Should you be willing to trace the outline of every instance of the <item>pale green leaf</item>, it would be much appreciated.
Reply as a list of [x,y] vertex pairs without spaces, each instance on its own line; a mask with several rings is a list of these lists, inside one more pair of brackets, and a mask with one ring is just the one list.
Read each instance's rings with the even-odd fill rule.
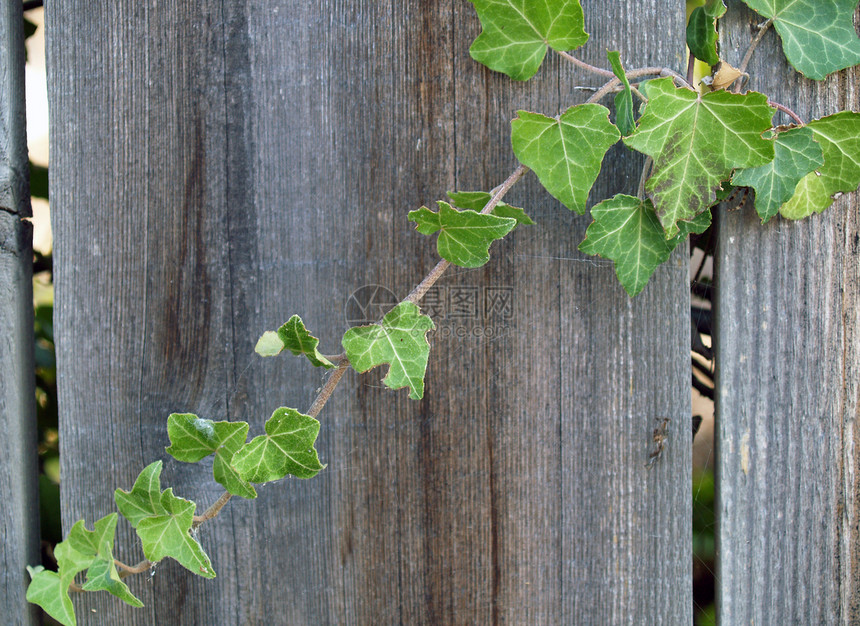
[[543,61],[548,47],[558,51],[574,50],[584,44],[589,38],[584,29],[584,19],[579,0],[470,0],[474,5],[482,26],[482,31],[470,48],[471,57],[493,70],[504,73],[517,80],[526,80],[535,74]]
[[325,467],[319,461],[317,452],[313,447],[319,432],[320,425],[318,421],[291,408],[281,407],[276,410],[265,425],[266,434],[256,437],[239,449],[233,457],[233,465],[246,480],[256,483],[261,483],[279,480],[290,474],[299,478],[311,478]]
[[137,478],[130,493],[118,488],[115,492],[115,500],[120,513],[128,519],[137,532],[146,558],[150,561],[157,562],[169,556],[194,573],[209,578],[214,578],[215,574],[208,557],[200,545],[190,534],[196,503],[174,496],[171,487],[162,492],[160,486],[161,461],[156,461],[145,468]]
[[74,575],[61,577],[57,572],[47,570],[42,566],[31,567],[27,566],[31,579],[26,594],[26,600],[39,606],[50,616],[65,626],[76,626],[76,619],[73,604],[69,594],[69,586],[73,581]]
[[841,194],[855,191],[860,183],[860,112],[843,111],[811,122],[805,127],[812,130],[814,138],[820,145],[823,153],[824,163],[817,171],[809,174],[800,181],[793,197],[779,210],[784,217],[795,219],[822,212],[832,204],[833,198]]
[[676,88],[671,78],[651,80],[649,84],[649,101],[636,132],[623,140],[627,145],[654,158],[653,172],[645,185],[668,239],[678,233],[677,221],[688,221],[714,204],[721,181],[728,180],[734,168],[759,166],[774,159],[774,142],[762,139],[762,133],[770,128],[774,109],[768,106],[766,96],[759,93],[735,94],[724,91],[715,91],[702,96],[686,88]]
[[579,250],[588,254],[601,256],[613,260],[617,278],[630,297],[635,296],[643,289],[658,266],[666,261],[676,246],[684,240],[689,232],[702,232],[710,224],[701,217],[710,216],[709,212],[698,217],[696,222],[681,222],[685,232],[668,241],[649,201],[626,195],[619,194],[592,207],[591,215],[594,220],[586,232],[586,237],[579,246]]
[[821,146],[813,139],[813,131],[807,127],[801,127],[778,133],[775,139],[775,156],[773,161],[762,166],[737,170],[731,179],[734,185],[751,187],[755,189],[755,208],[764,223],[776,215],[780,207],[792,197],[801,179],[824,163]]
[[489,247],[494,240],[502,238],[518,224],[514,218],[504,218],[479,213],[472,210],[457,211],[444,201],[438,201],[439,211],[434,212],[424,206],[407,214],[409,221],[416,222],[418,232],[427,235],[440,231],[437,243],[437,249],[440,256],[455,265],[469,268],[480,267],[489,260]]
[[598,104],[584,104],[571,107],[557,119],[519,110],[518,115],[512,122],[512,147],[519,161],[534,171],[545,188],[568,208],[580,214],[584,213],[589,192],[600,171],[602,160],[606,152],[620,137],[618,129],[610,122],[608,109]]
[[[463,191],[457,192],[449,191],[447,194],[453,206],[459,209],[466,209],[480,212],[489,202],[492,196],[489,192],[475,191]],[[522,208],[512,206],[500,201],[493,209],[492,214],[498,217],[508,217],[517,220],[519,225],[533,225],[534,223]]]
[[622,136],[626,136],[632,133],[635,129],[635,122],[633,108],[632,92],[625,72],[620,59],[620,53],[617,51],[608,51],[607,54],[614,74],[622,83],[623,89],[617,93],[614,100],[616,111],[616,124]]
[[697,58],[711,66],[717,65],[720,61],[718,53],[718,35],[715,22],[726,13],[726,7],[723,0],[707,0],[706,4],[693,10],[689,17],[686,32],[686,41],[691,53]]
[[275,356],[285,349],[289,349],[295,356],[305,355],[314,366],[320,366],[331,369],[337,367],[318,351],[319,340],[310,334],[304,325],[302,320],[298,315],[294,315],[276,331],[268,331],[263,334],[258,341],[255,350],[261,357]]
[[857,5],[857,0],[743,0],[748,6],[763,16],[773,19],[773,24],[781,38],[785,56],[795,68],[809,78],[821,80],[829,74],[860,63],[860,40],[854,27],[853,18]]
[[84,591],[106,591],[132,606],[140,607],[144,604],[131,593],[129,589],[120,578],[114,562],[113,547],[118,516],[115,512],[95,522],[93,531],[87,530],[82,520],[75,523],[64,543],[69,549],[54,549],[61,572],[87,569],[86,582],[83,586]]
[[257,494],[253,486],[244,480],[232,464],[233,455],[245,443],[249,427],[246,422],[213,421],[200,418],[192,414],[171,414],[168,419],[168,435],[172,444],[165,450],[179,461],[192,463],[197,462],[209,455],[214,453],[213,472],[215,480],[231,494],[250,499],[255,498]]
[[424,377],[429,356],[430,347],[425,334],[435,327],[431,319],[425,315],[421,314],[418,306],[411,302],[402,302],[384,316],[380,323],[352,328],[345,333],[342,343],[352,367],[359,372],[364,372],[383,364],[389,364],[389,370],[383,381],[388,387],[396,390],[407,386],[410,390],[410,398],[419,399],[423,397]]

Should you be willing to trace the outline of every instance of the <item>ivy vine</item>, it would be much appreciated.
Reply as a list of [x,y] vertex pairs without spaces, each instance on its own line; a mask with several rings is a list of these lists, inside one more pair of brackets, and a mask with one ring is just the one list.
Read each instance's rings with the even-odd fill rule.
[[[571,54],[588,41],[580,0],[548,0],[538,3],[515,0],[471,0],[483,29],[469,50],[475,60],[518,81],[535,76],[550,49],[578,68],[608,79],[586,102],[572,105],[558,117],[520,110],[511,123],[511,146],[520,166],[492,192],[451,192],[435,211],[423,206],[408,216],[422,235],[438,234],[437,249],[442,259],[409,296],[376,323],[349,329],[342,339],[343,353],[326,357],[297,314],[278,329],[264,333],[255,347],[260,356],[271,357],[287,351],[331,372],[307,414],[289,407],[276,408],[263,433],[248,441],[248,422],[211,421],[192,414],[170,414],[167,425],[168,453],[178,461],[193,463],[214,454],[213,479],[226,490],[203,514],[195,515],[197,504],[160,487],[161,460],[144,468],[129,491],[115,490],[117,511],[136,529],[145,559],[129,566],[114,558],[114,538],[119,515],[115,511],[95,522],[92,532],[79,520],[55,550],[58,572],[31,566],[27,597],[64,625],[77,623],[70,592],[106,591],[133,606],[143,606],[123,581],[130,575],[146,571],[167,556],[195,574],[210,578],[216,574],[194,530],[218,514],[233,496],[255,499],[255,485],[290,477],[311,478],[324,469],[314,446],[321,426],[316,418],[348,367],[363,372],[387,364],[384,384],[393,389],[407,388],[411,399],[421,399],[430,348],[426,335],[435,325],[418,307],[420,299],[450,265],[473,268],[488,263],[490,244],[522,225],[532,224],[524,210],[501,203],[507,191],[531,169],[548,192],[568,209],[582,215],[606,152],[618,142],[647,156],[637,196],[619,194],[596,203],[580,251],[613,260],[618,281],[632,298],[643,290],[656,269],[689,234],[703,232],[710,225],[712,208],[738,186],[754,190],[754,207],[764,223],[775,216],[798,220],[827,209],[840,194],[857,190],[860,180],[860,113],[845,111],[806,122],[785,106],[756,91],[741,93],[747,64],[763,33],[773,25],[781,39],[786,58],[797,71],[816,81],[860,62],[860,41],[852,24],[856,0],[743,0],[765,19],[739,68],[732,68],[719,56],[717,22],[728,10],[722,0],[709,0],[690,15],[686,36],[691,55],[712,66],[712,75],[697,89],[691,78],[664,66],[623,70],[620,51],[608,51],[609,70],[592,66]],[[615,117],[599,101],[614,95]],[[785,125],[773,124],[777,113],[790,118]]]

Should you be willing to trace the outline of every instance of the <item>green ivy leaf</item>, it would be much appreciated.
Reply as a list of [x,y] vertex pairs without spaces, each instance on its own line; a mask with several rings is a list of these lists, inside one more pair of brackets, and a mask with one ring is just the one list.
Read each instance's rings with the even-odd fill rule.
[[482,32],[475,40],[470,48],[472,58],[493,70],[504,73],[516,80],[527,80],[537,72],[545,56],[548,46],[558,51],[573,50],[583,45],[589,38],[584,29],[584,16],[579,0],[544,0],[537,2],[526,0],[470,0],[474,5],[482,26]]
[[215,574],[208,557],[200,545],[190,534],[196,503],[174,496],[171,487],[162,492],[160,486],[161,461],[156,461],[145,468],[137,478],[130,493],[118,488],[115,492],[115,501],[120,512],[134,526],[141,541],[145,557],[150,561],[157,562],[166,557],[173,558],[189,571],[207,578],[214,578]]
[[355,370],[362,373],[382,364],[389,364],[389,370],[383,381],[389,388],[396,389],[406,387],[410,389],[410,398],[417,400],[423,398],[424,378],[429,356],[430,347],[425,334],[436,326],[428,316],[421,314],[418,306],[411,302],[402,302],[384,316],[380,323],[352,328],[345,333],[342,343],[350,363]]
[[82,588],[86,591],[95,591],[104,590],[132,606],[142,607],[143,603],[131,593],[128,587],[122,581],[117,571],[112,553],[118,516],[115,512],[94,523],[94,531],[88,531],[82,520],[75,523],[64,543],[71,549],[62,551],[57,555],[61,570],[68,568],[80,571],[87,568],[86,581]]
[[578,249],[587,254],[600,256],[613,260],[617,278],[631,298],[641,292],[658,266],[666,261],[677,245],[683,241],[690,232],[703,232],[709,225],[710,212],[702,213],[695,222],[681,222],[685,231],[674,238],[667,240],[650,201],[619,194],[592,207],[591,214],[594,221],[587,229],[585,238]]
[[717,20],[724,15],[727,9],[723,0],[707,0],[706,5],[695,8],[689,17],[686,32],[686,41],[691,53],[698,59],[712,66],[716,65],[721,61],[717,51],[718,35],[716,27]]
[[737,170],[733,176],[732,183],[738,186],[748,186],[755,188],[755,208],[764,223],[776,215],[780,207],[792,197],[801,179],[824,163],[822,148],[814,139],[812,130],[806,126],[779,132],[774,141],[775,147],[775,156],[773,161],[762,166]]
[[470,268],[480,267],[489,261],[489,247],[494,240],[501,239],[518,224],[514,218],[502,218],[469,210],[458,211],[443,201],[438,201],[439,211],[435,213],[426,207],[409,212],[408,219],[417,223],[416,230],[422,234],[427,235],[440,231],[437,243],[437,249],[440,256],[455,265]]
[[233,457],[233,464],[242,476],[250,482],[261,483],[279,480],[290,474],[299,478],[311,478],[325,467],[319,461],[317,452],[313,447],[319,432],[320,424],[316,419],[291,408],[281,407],[276,410],[265,425],[266,434],[256,437],[242,447]]
[[76,620],[73,604],[69,594],[69,587],[74,579],[74,574],[61,576],[58,572],[47,570],[42,565],[34,567],[27,567],[31,580],[26,593],[26,600],[39,606],[50,616],[65,626],[76,626]]
[[632,93],[630,85],[620,59],[620,53],[617,51],[608,51],[607,54],[614,74],[622,83],[624,89],[616,94],[614,101],[616,110],[616,124],[622,136],[630,135],[635,129],[635,121],[634,117]]
[[764,17],[773,19],[773,23],[782,40],[785,56],[795,69],[812,79],[822,80],[829,74],[860,63],[860,41],[854,28],[853,17],[858,0],[743,0],[747,5]]
[[793,197],[780,208],[780,213],[786,218],[797,219],[823,211],[831,205],[834,197],[841,193],[852,192],[860,185],[860,127],[860,113],[848,111],[844,111],[839,113],[813,121],[806,125],[813,133],[814,138],[820,145],[823,153],[824,163],[817,171],[806,175],[798,184]]
[[289,349],[295,356],[305,355],[314,366],[320,366],[330,369],[337,367],[322,355],[317,348],[319,340],[311,335],[304,325],[302,320],[298,315],[294,315],[276,331],[268,331],[263,334],[258,341],[255,350],[259,355],[265,357],[277,355],[285,349]]
[[676,88],[671,77],[649,81],[649,101],[636,132],[623,140],[627,145],[654,158],[654,171],[646,183],[646,189],[652,200],[667,237],[674,237],[678,232],[677,221],[689,221],[714,203],[721,181],[728,180],[734,168],[763,165],[774,159],[774,143],[762,138],[762,133],[770,128],[774,109],[767,105],[767,97],[759,93],[735,94],[724,91],[715,91],[702,96],[686,88]]
[[[492,197],[490,193],[479,191],[473,191],[459,192],[449,191],[447,194],[453,206],[457,208],[481,212]],[[522,208],[515,207],[500,201],[493,209],[492,214],[498,217],[506,217],[515,219],[519,225],[533,225],[534,223]]]
[[168,435],[172,444],[164,450],[179,461],[191,463],[197,462],[214,453],[213,472],[215,480],[232,494],[249,499],[256,498],[257,494],[253,486],[244,479],[232,464],[233,455],[242,447],[246,440],[249,427],[247,422],[230,422],[224,421],[216,422],[200,418],[193,414],[171,414],[168,419]]
[[602,160],[606,152],[620,137],[618,129],[610,122],[608,109],[598,104],[573,105],[557,119],[521,110],[512,122],[512,144],[515,154],[520,162],[535,171],[542,185],[568,208],[580,214],[584,213],[589,192],[600,171]]

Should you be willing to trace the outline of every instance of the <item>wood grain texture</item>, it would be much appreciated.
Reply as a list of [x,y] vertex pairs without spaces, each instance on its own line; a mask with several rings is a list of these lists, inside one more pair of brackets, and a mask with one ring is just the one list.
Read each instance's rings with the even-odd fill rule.
[[0,459],[0,561],[0,614],[8,624],[36,624],[38,614],[36,608],[26,603],[25,594],[29,579],[25,566],[40,564],[39,523],[33,352],[34,347],[32,279],[32,225],[20,218],[30,216],[25,114],[23,18],[20,3],[10,2],[0,6],[0,430],[4,439],[4,449]]
[[[720,215],[717,263],[717,379],[719,528],[719,612],[723,624],[760,623],[854,624],[860,621],[860,482],[858,475],[858,377],[860,373],[860,233],[858,193],[845,195],[823,214],[797,223],[777,218],[763,227],[750,207]],[[860,73],[857,68],[834,75],[823,82],[807,81],[786,64],[776,32],[772,30],[765,35],[750,64],[751,87],[792,108],[806,121],[846,109],[860,110]],[[735,1],[721,27],[724,57],[736,66],[761,20]]]
[[[48,5],[49,92],[52,106],[52,192],[56,239],[57,330],[65,525],[109,513],[114,486],[128,487],[146,462],[165,459],[165,478],[177,493],[207,505],[219,495],[206,469],[179,464],[164,455],[166,414],[174,410],[250,421],[255,433],[278,405],[307,409],[323,376],[298,359],[258,359],[252,351],[258,335],[298,312],[329,354],[338,352],[350,294],[366,285],[381,285],[401,299],[436,262],[435,245],[407,223],[406,212],[444,197],[446,189],[491,189],[515,169],[507,125],[518,107],[554,114],[588,96],[575,87],[601,84],[551,56],[535,80],[517,84],[472,62],[467,49],[480,28],[471,4],[460,1],[251,2],[97,3],[74,0]],[[681,250],[636,300],[627,299],[609,264],[585,258],[575,250],[588,222],[559,206],[531,178],[510,193],[539,222],[492,249],[491,263],[477,270],[452,270],[423,304],[437,322],[423,402],[381,387],[382,371],[347,375],[321,415],[320,456],[329,467],[312,481],[289,480],[261,488],[258,502],[234,501],[199,534],[220,576],[205,582],[166,562],[151,579],[131,582],[147,608],[133,611],[99,596],[75,599],[82,621],[124,623],[308,624],[535,623],[687,623],[691,622],[690,437],[674,434],[658,467],[645,471],[656,416],[671,417],[673,433],[689,433],[689,333],[686,255]],[[584,3],[592,40],[583,55],[604,66],[606,48],[619,48],[628,65],[664,60],[681,69],[683,11],[657,2]],[[641,165],[620,148],[608,157],[597,192],[635,191]],[[135,541],[125,525],[117,558],[135,561]]]

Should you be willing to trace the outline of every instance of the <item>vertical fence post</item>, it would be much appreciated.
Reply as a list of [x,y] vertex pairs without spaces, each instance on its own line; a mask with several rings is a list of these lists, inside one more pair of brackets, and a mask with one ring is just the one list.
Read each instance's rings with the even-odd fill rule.
[[[842,196],[824,213],[795,223],[778,217],[762,227],[752,208],[720,213],[716,271],[716,396],[718,464],[718,613],[724,624],[774,623],[847,624],[860,621],[860,430],[857,423],[860,365],[860,197],[853,193]],[[845,109],[860,109],[860,71],[856,68],[838,73],[819,83],[803,78],[787,64],[775,30],[765,33],[749,67],[751,87],[794,109],[806,122]],[[762,19],[734,1],[721,27],[723,57],[737,66]]]
[[[71,0],[48,3],[47,39],[52,127],[51,199],[55,218],[56,342],[61,419],[64,524],[110,513],[114,487],[128,488],[145,463],[163,459],[165,485],[205,506],[220,495],[207,469],[178,463],[164,455],[166,415],[175,410],[213,419],[248,419],[254,435],[278,405],[306,409],[322,377],[297,359],[258,359],[252,351],[259,334],[300,313],[327,353],[338,353],[350,295],[376,284],[402,298],[437,261],[434,243],[414,232],[406,212],[445,197],[445,190],[492,189],[514,169],[509,122],[520,108],[556,115],[604,82],[551,55],[536,80],[518,84],[473,62],[467,49],[481,29],[473,6],[463,0],[252,2],[244,0],[153,3]],[[553,200],[531,179],[509,195],[539,223],[494,247],[488,267],[452,272],[441,282],[425,397],[420,403],[381,387],[382,371],[346,376],[321,416],[320,455],[329,467],[312,481],[290,480],[262,487],[258,501],[235,499],[199,534],[219,577],[203,581],[167,561],[147,583],[128,580],[147,607],[138,611],[92,593],[74,599],[80,613],[108,622],[247,624],[602,623],[687,623],[691,622],[689,297],[686,254],[681,249],[633,302],[616,282],[611,264],[587,259],[576,250],[588,223]],[[592,42],[582,53],[589,62],[607,66],[606,49],[619,49],[626,64],[683,66],[683,5],[656,0],[584,1]],[[595,193],[635,192],[642,164],[620,145],[609,155]],[[672,419],[669,448],[654,470],[645,469],[655,427],[664,416]],[[134,534],[121,524],[116,558],[135,561]],[[512,297],[494,319],[485,308],[489,289]]]
[[24,78],[24,34],[21,2],[4,2],[0,11],[0,432],[3,438],[3,452],[0,456],[0,526],[2,533],[0,550],[0,616],[9,624],[36,624],[37,611],[24,600],[28,580],[26,565],[39,565],[39,527],[33,356],[34,345],[32,287],[32,225],[23,219],[30,216],[27,148],[26,143]]

